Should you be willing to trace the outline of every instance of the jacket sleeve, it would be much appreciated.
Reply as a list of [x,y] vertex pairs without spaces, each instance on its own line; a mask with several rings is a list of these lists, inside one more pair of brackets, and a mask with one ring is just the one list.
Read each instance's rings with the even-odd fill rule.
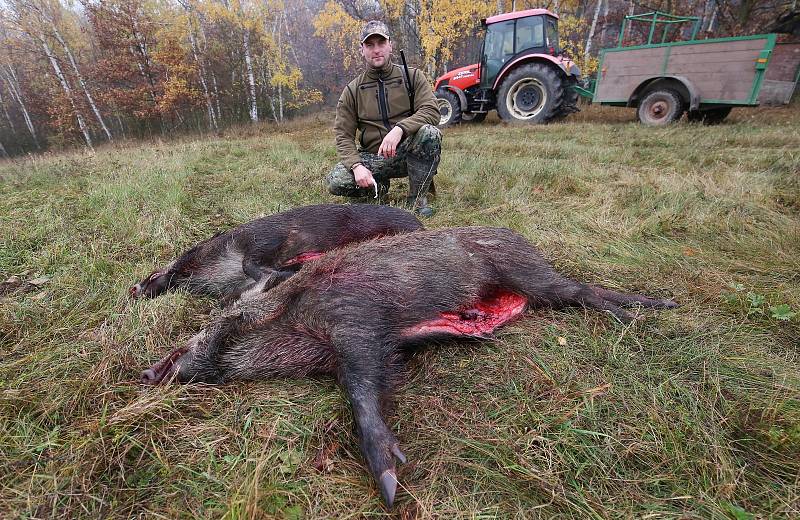
[[413,79],[415,90],[415,112],[410,116],[398,122],[396,126],[400,127],[406,136],[414,134],[423,126],[427,124],[437,126],[440,119],[440,114],[437,102],[433,94],[431,86],[423,73],[417,69],[413,71]]
[[348,84],[343,91],[338,101],[334,126],[335,139],[337,152],[340,161],[345,167],[349,169],[361,159],[356,147],[355,140],[357,125],[357,117],[355,105],[354,95]]

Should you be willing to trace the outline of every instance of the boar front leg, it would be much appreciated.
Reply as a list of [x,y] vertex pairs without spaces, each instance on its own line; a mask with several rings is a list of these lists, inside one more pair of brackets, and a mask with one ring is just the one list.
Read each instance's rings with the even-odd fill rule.
[[245,274],[253,280],[239,290],[231,294],[223,301],[223,305],[227,306],[240,299],[246,299],[253,296],[267,291],[278,285],[292,276],[296,272],[287,270],[278,270],[257,264],[251,257],[245,257],[242,263],[242,268]]

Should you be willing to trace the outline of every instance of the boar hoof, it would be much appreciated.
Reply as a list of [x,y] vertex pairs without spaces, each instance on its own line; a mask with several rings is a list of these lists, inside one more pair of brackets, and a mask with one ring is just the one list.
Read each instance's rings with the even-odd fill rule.
[[396,475],[393,470],[390,469],[383,472],[380,478],[380,487],[382,496],[388,508],[391,508],[393,504],[398,483]]

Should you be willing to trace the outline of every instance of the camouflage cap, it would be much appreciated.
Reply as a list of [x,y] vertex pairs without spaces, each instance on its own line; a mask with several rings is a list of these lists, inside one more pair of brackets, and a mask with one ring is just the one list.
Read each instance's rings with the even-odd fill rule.
[[376,34],[390,40],[388,27],[384,23],[380,21],[374,20],[370,20],[364,27],[362,31],[360,36],[360,40],[362,44],[371,36]]

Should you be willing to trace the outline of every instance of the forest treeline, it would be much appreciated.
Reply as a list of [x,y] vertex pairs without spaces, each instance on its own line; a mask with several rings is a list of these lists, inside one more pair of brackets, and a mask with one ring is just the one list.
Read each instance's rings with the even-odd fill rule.
[[[12,156],[79,144],[92,148],[106,141],[200,131],[216,132],[233,124],[264,121],[281,122],[296,115],[335,103],[342,87],[361,65],[356,38],[365,20],[382,19],[391,27],[396,50],[405,49],[411,63],[424,69],[432,79],[449,68],[476,62],[480,47],[479,20],[500,12],[542,7],[559,14],[561,47],[588,73],[594,71],[598,50],[616,43],[623,16],[657,10],[701,17],[702,38],[758,33],[767,30],[779,14],[796,6],[796,0],[575,0],[524,1],[472,0],[0,0],[0,156]],[[646,28],[634,25],[624,37],[632,42],[646,38]]]

